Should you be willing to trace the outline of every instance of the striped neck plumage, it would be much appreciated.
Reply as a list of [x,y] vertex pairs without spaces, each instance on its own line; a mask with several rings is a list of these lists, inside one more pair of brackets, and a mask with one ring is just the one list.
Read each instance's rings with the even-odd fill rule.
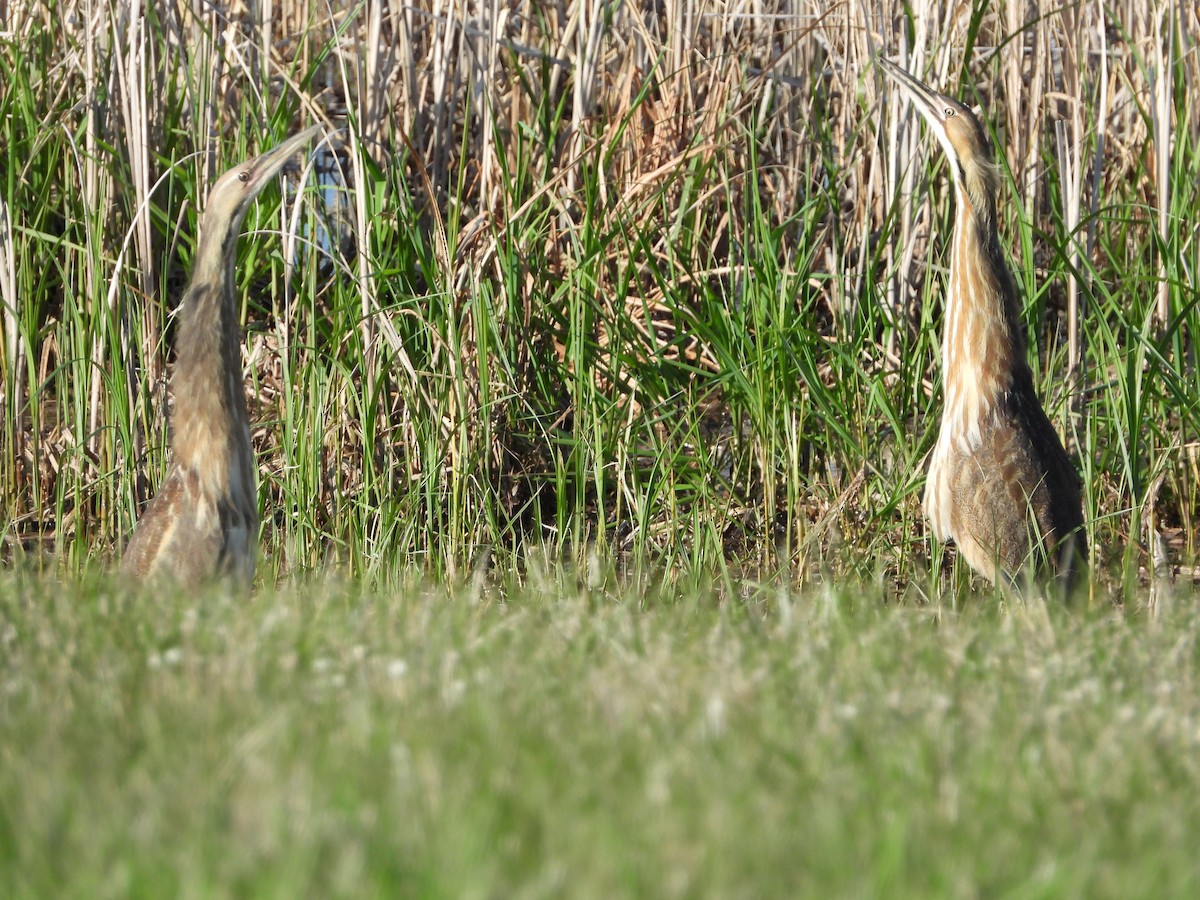
[[984,419],[1011,384],[1016,369],[1026,365],[1023,334],[1020,327],[1015,284],[1000,247],[996,229],[995,199],[985,184],[968,182],[958,171],[955,178],[957,213],[946,298],[946,324],[943,342],[943,369],[946,387],[946,417],[959,420],[958,434],[978,433],[978,423]]
[[229,455],[248,452],[248,417],[241,357],[242,337],[233,282],[240,217],[232,223],[220,219],[214,224],[207,216],[201,227],[201,239],[191,284],[185,294],[178,339],[178,350],[173,382],[175,403],[174,454],[177,464],[207,473],[211,492],[227,490]]

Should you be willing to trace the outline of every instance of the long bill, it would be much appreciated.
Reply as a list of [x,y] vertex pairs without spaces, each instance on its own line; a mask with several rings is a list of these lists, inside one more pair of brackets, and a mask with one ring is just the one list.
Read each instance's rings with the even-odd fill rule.
[[295,135],[255,159],[251,168],[248,190],[252,194],[256,193],[286,164],[296,151],[306,144],[315,136],[323,132],[323,125],[314,125]]
[[876,64],[904,90],[924,117],[933,125],[940,129],[944,127],[946,119],[945,112],[947,108],[943,100],[943,96],[917,79],[907,71],[886,58],[876,57]]

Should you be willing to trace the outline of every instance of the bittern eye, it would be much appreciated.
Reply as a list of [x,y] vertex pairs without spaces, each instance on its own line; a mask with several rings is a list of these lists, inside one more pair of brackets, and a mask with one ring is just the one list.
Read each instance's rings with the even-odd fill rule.
[[244,183],[249,180],[250,174],[248,171],[242,170],[244,171],[239,172],[237,177],[239,181]]
[[946,118],[952,118],[955,114],[955,110],[951,107],[946,107],[944,113]]

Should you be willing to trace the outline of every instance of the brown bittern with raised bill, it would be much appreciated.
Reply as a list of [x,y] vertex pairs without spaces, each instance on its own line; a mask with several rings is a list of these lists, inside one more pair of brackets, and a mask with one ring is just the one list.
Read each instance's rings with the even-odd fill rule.
[[958,101],[931,89],[898,66],[879,57],[878,66],[904,90],[948,156],[955,189],[957,211],[945,297],[945,325],[942,346],[945,397],[939,435],[931,457],[923,506],[938,539],[952,540],[969,565],[993,583],[1007,585],[1024,572],[1051,573],[1068,586],[1086,563],[1087,547],[1078,474],[1035,393],[1020,318],[1020,298],[998,237],[996,208],[1000,182],[991,139],[974,113]]
[[259,527],[255,461],[252,451],[240,349],[242,341],[234,283],[234,267],[241,223],[255,198],[288,161],[322,129],[315,125],[267,152],[222,174],[212,189],[200,225],[199,243],[190,284],[183,297],[172,386],[174,398],[172,458],[165,481],[141,516],[122,560],[121,571],[139,580],[162,575],[186,587],[223,577],[247,587],[254,575]]

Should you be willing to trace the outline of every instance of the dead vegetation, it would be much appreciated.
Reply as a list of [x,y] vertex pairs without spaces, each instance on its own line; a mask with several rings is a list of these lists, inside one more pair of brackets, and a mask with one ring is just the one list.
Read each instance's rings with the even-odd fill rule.
[[[10,541],[56,540],[110,548],[129,532],[144,471],[162,472],[161,388],[171,355],[170,303],[189,258],[195,212],[221,165],[311,120],[342,128],[343,153],[321,162],[343,193],[304,197],[338,236],[321,262],[297,252],[290,209],[256,227],[294,235],[284,247],[264,236],[247,316],[270,544],[296,568],[336,555],[360,564],[369,531],[417,554],[433,548],[429,530],[458,530],[441,549],[461,555],[508,534],[509,522],[558,536],[573,523],[669,553],[704,520],[722,535],[738,520],[737,553],[824,557],[833,516],[866,543],[882,537],[895,570],[914,537],[912,473],[920,471],[920,407],[938,387],[930,336],[950,196],[943,179],[928,179],[919,130],[901,103],[883,102],[870,55],[887,52],[932,82],[984,105],[1012,174],[1003,227],[1019,267],[1037,266],[1025,298],[1055,421],[1090,459],[1091,512],[1136,546],[1158,517],[1190,534],[1198,483],[1183,450],[1196,444],[1194,410],[1166,418],[1195,379],[1190,331],[1197,236],[1193,220],[1200,112],[1191,86],[1200,83],[1200,12],[1186,4],[920,6],[762,2],[367,4],[333,12],[317,4],[127,4],[5,4],[0,49],[9,153],[0,205],[0,280],[4,424],[0,488]],[[882,383],[896,421],[882,423],[870,384]],[[885,464],[872,452],[909,433]],[[319,457],[298,476],[300,448]],[[1149,428],[1147,440],[1129,439],[1130,422]]]

